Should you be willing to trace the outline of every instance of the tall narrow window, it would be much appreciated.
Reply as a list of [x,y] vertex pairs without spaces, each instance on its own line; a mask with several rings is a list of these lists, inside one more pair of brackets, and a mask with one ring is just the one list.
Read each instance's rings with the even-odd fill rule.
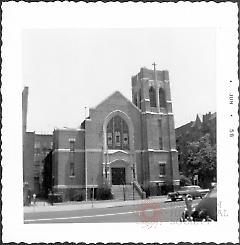
[[121,136],[120,131],[115,131],[115,145],[118,147],[120,147],[121,143]]
[[159,174],[162,175],[166,175],[165,163],[160,163],[159,166]]
[[160,107],[165,108],[166,106],[166,102],[165,93],[163,89],[161,87],[159,90],[159,99]]
[[150,103],[150,107],[156,107],[156,93],[155,89],[151,86],[149,90],[149,95]]
[[74,170],[75,167],[73,162],[71,162],[70,165],[70,176],[73,177],[75,176],[75,168]]
[[41,150],[41,146],[40,142],[37,141],[37,143],[36,141],[34,145],[35,151],[36,154],[40,154]]
[[128,145],[128,134],[127,133],[123,133],[123,145],[126,146]]
[[160,118],[158,121],[159,136],[159,149],[162,150],[163,148],[162,133],[162,121]]
[[162,150],[163,148],[163,146],[162,137],[159,137],[159,149]]
[[109,147],[112,147],[113,142],[112,138],[112,134],[113,133],[109,132],[107,134],[107,143]]
[[137,93],[134,93],[133,103],[137,106]]
[[141,104],[142,98],[141,93],[141,89],[139,89],[139,107],[141,110]]
[[70,149],[70,151],[74,151],[75,149],[75,140],[76,139],[73,138],[69,139]]

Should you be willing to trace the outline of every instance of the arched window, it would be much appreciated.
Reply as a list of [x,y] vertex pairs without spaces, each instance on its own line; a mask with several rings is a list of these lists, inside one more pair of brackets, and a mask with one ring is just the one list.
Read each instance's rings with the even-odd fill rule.
[[156,107],[156,94],[155,89],[151,86],[149,90],[149,95],[150,103],[150,107]]
[[164,107],[166,107],[166,102],[165,93],[163,89],[161,87],[159,90],[159,99],[160,107],[166,108]]
[[142,98],[141,93],[141,89],[139,89],[139,107],[141,110],[141,102]]
[[129,149],[129,132],[128,127],[125,121],[121,117],[117,115],[110,120],[107,126],[107,144],[109,149]]

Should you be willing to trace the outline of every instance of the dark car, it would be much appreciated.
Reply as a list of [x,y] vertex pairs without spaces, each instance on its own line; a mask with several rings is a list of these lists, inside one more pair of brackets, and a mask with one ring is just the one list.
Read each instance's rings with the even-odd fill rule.
[[183,213],[180,219],[180,221],[186,222],[189,221],[201,221],[199,222],[206,221],[217,221],[217,187],[215,186],[198,204],[198,205],[194,207],[190,217],[186,218],[186,209]]
[[53,204],[54,203],[59,203],[63,201],[63,198],[61,193],[52,193],[48,194],[48,196],[49,202]]
[[194,185],[190,186],[186,186],[179,188],[181,189],[175,192],[169,192],[168,195],[168,199],[171,199],[172,201],[176,201],[177,199],[184,200],[185,196],[189,194],[191,195],[194,200],[196,197],[200,197],[201,198],[207,194],[210,190],[208,189],[202,189],[200,186]]

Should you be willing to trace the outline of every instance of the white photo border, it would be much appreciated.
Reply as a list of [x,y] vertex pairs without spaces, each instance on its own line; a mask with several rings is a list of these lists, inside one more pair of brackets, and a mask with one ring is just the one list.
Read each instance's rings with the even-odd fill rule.
[[[2,91],[2,184],[2,208],[3,242],[69,242],[119,242],[123,243],[130,242],[157,242],[161,243],[196,242],[238,242],[238,138],[238,44],[238,10],[237,3],[226,2],[222,3],[207,2],[195,3],[186,2],[170,3],[104,3],[100,2],[94,3],[86,3],[60,2],[44,3],[4,2],[2,6]],[[117,224],[61,224],[23,225],[22,188],[22,69],[21,37],[23,29],[66,28],[114,28],[161,27],[167,28],[174,27],[207,27],[216,28],[217,36],[217,125],[217,153],[218,201],[222,201],[222,208],[227,210],[228,217],[218,217],[218,221],[210,224],[182,224],[162,223],[152,229],[146,229],[141,225],[133,223]],[[233,94],[235,101],[233,106],[229,105],[229,93]],[[229,136],[229,129],[234,129],[235,134],[234,138]]]

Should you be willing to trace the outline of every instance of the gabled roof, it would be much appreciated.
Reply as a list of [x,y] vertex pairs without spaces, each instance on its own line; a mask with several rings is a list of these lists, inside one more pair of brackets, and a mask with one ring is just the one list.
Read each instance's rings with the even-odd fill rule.
[[105,103],[109,100],[114,97],[118,97],[124,100],[128,103],[129,103],[139,111],[140,111],[140,109],[128,99],[120,92],[118,91],[116,91],[114,92],[106,98],[95,107],[93,108],[96,109]]

